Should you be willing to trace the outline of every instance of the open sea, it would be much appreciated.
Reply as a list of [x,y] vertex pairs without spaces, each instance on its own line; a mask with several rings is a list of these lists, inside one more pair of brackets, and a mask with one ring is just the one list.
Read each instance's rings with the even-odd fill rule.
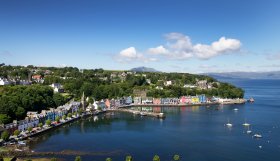
[[[132,155],[134,161],[152,161],[153,156],[156,154],[160,156],[161,161],[171,161],[174,154],[178,154],[183,161],[280,161],[280,80],[246,80],[230,79],[224,81],[229,82],[245,90],[245,98],[253,97],[256,102],[242,105],[227,105],[205,106],[183,107],[157,107],[151,110],[163,110],[166,114],[166,119],[162,120],[156,118],[136,116],[126,113],[109,113],[102,115],[83,119],[52,131],[36,138],[31,142],[30,147],[32,150],[40,152],[68,152],[69,155],[58,155],[53,157],[62,158],[65,160],[74,160],[76,155],[81,155],[83,161],[105,161],[106,157],[111,157],[115,161],[124,161],[126,155]],[[254,132],[250,135],[245,132],[249,129],[242,125],[245,121],[251,124],[250,129]],[[257,139],[251,136],[256,133],[262,134],[263,138]],[[233,124],[232,129],[225,126],[228,121]]]

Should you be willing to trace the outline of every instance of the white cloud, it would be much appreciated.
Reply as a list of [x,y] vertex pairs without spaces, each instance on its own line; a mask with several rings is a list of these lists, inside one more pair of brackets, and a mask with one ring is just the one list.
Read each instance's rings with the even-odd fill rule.
[[224,37],[222,37],[218,40],[220,41],[213,42],[211,46],[216,52],[225,52],[239,50],[241,46],[241,42],[239,40],[233,39],[227,39]]
[[209,59],[216,56],[235,52],[240,50],[241,46],[241,42],[239,40],[230,38],[222,37],[218,40],[213,42],[210,44],[203,44],[199,43],[195,44],[192,44],[190,37],[181,33],[177,33],[173,32],[165,35],[164,36],[166,40],[166,45],[160,45],[156,47],[150,48],[144,53],[138,53],[134,47],[130,47],[121,51],[117,57],[122,58],[122,61],[130,61],[135,60],[147,62],[156,60],[156,58],[150,58],[150,55],[157,56],[162,56],[168,59],[182,60],[186,60],[194,57],[200,59]]
[[241,46],[241,42],[239,40],[235,39],[228,39],[224,37],[221,37],[219,40],[214,42],[210,45],[198,44],[193,47],[194,54],[199,58],[204,59],[208,59],[215,56],[228,53],[231,52],[237,51],[239,50]]
[[136,47],[130,47],[125,49],[124,49],[117,55],[115,59],[119,62],[126,62],[139,61],[144,62],[157,61],[157,59],[155,58],[150,57],[146,57],[146,56],[140,53],[138,53],[136,49],[134,48]]
[[169,53],[169,51],[161,45],[160,46],[153,48],[148,49],[148,53],[149,53],[157,55],[161,54],[165,54]]
[[209,59],[215,56],[220,55],[239,50],[241,46],[241,42],[239,40],[235,39],[228,39],[224,37],[222,37],[217,41],[216,41],[210,44],[212,45],[202,44],[198,43],[198,44],[193,45],[190,38],[189,37],[179,33],[172,33],[165,35],[167,42],[167,47],[169,47],[170,52],[169,56],[174,57],[180,59],[187,59],[192,57],[196,57],[200,59]]
[[120,56],[127,58],[137,58],[138,54],[137,56],[136,49],[134,47],[130,47],[126,49],[125,49],[120,52]]

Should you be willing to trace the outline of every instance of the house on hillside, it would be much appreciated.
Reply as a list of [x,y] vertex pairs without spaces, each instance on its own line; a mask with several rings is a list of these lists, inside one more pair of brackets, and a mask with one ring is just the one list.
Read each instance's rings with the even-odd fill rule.
[[207,89],[208,88],[207,81],[208,80],[201,80],[196,82],[198,88],[201,89]]
[[146,90],[134,89],[133,91],[133,95],[136,97],[143,97],[141,98],[146,97],[147,93],[147,91]]
[[169,81],[165,81],[164,84],[166,86],[171,86],[172,85],[172,81],[170,79]]
[[44,81],[43,77],[41,76],[43,75],[35,74],[37,75],[32,75],[32,80],[38,83],[43,83]]
[[59,83],[54,83],[50,85],[53,89],[55,93],[63,93],[64,91],[63,86]]
[[135,105],[140,104],[142,103],[142,101],[141,97],[134,97],[134,104],[137,104]]

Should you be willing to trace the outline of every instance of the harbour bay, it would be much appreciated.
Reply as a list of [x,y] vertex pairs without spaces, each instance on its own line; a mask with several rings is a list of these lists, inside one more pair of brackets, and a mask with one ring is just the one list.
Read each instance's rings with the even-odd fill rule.
[[[83,160],[105,160],[106,157],[110,157],[114,160],[124,160],[125,156],[129,154],[133,156],[134,160],[152,160],[153,155],[158,154],[162,160],[170,160],[174,154],[179,154],[183,160],[276,160],[279,158],[280,146],[280,140],[278,137],[280,133],[279,104],[279,97],[280,87],[277,80],[227,80],[245,90],[245,97],[254,97],[256,101],[252,104],[248,103],[239,105],[224,105],[181,107],[162,107],[162,111],[165,112],[167,117],[164,120],[148,117],[135,116],[131,114],[115,112],[93,117],[83,119],[38,137],[31,143],[30,148],[36,152],[55,152],[70,151],[78,153],[87,152],[82,156]],[[245,120],[250,123],[253,134],[249,135],[246,132],[247,128],[242,125]],[[74,159],[75,155],[58,155],[57,158]],[[251,136],[256,133],[262,134],[263,138],[257,139]],[[228,120],[233,124],[232,129],[225,126]]]

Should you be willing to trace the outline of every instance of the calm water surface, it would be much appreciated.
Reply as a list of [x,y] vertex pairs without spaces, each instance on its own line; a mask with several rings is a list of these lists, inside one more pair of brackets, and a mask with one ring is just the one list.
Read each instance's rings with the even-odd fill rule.
[[[245,98],[254,97],[256,102],[252,104],[248,103],[241,105],[207,106],[171,108],[154,108],[155,111],[160,110],[164,111],[167,115],[166,120],[161,120],[148,117],[134,116],[130,114],[120,113],[108,114],[81,120],[38,137],[36,141],[31,144],[31,150],[46,152],[53,151],[58,152],[67,150],[78,152],[87,152],[87,155],[82,155],[83,161],[91,160],[104,161],[106,157],[111,157],[115,161],[119,161],[124,160],[125,156],[129,154],[133,156],[135,161],[145,161],[152,160],[153,155],[158,154],[162,161],[170,161],[174,154],[179,154],[184,161],[280,161],[280,80],[226,80],[240,87],[244,88],[246,92]],[[263,139],[255,139],[250,135],[246,134],[246,129],[242,125],[246,119],[252,125],[251,130],[255,133],[259,133],[263,135]],[[74,160],[75,156],[56,156],[69,160]],[[229,121],[233,124],[231,130],[223,125]],[[234,111],[233,108],[238,108],[238,111]]]

